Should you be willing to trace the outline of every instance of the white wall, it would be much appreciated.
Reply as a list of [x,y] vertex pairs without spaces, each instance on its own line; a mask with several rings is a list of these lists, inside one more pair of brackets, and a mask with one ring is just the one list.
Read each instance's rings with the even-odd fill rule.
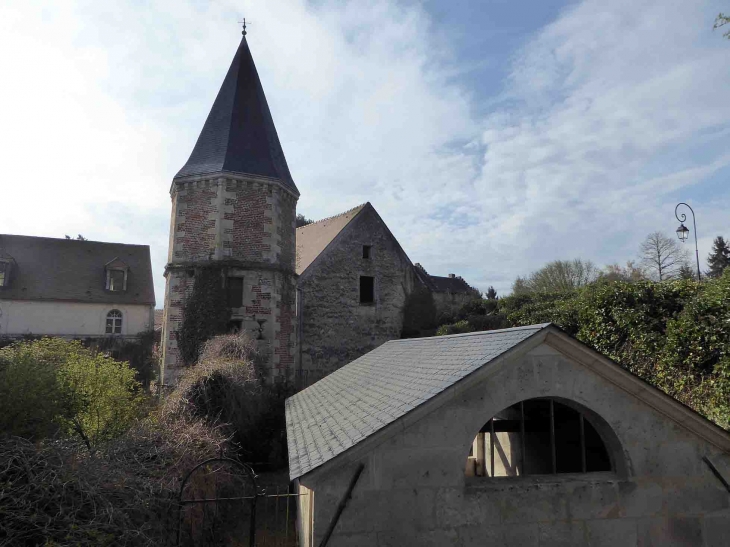
[[122,312],[122,336],[131,336],[152,328],[154,322],[153,305],[122,305],[53,301],[34,301],[0,300],[0,336],[14,336],[26,334],[41,334],[78,337],[105,336],[106,317],[109,311],[116,309]]

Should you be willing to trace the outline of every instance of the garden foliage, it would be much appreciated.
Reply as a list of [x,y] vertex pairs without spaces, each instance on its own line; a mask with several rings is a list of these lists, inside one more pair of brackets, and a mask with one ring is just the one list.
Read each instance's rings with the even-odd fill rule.
[[145,398],[135,377],[135,371],[126,363],[117,361],[103,354],[84,347],[79,341],[69,341],[58,338],[45,338],[35,341],[25,341],[0,349],[0,433],[32,439],[39,439],[59,433],[78,436],[90,447],[118,436],[129,428],[133,421],[139,417],[144,408]]
[[694,280],[677,280],[658,283],[649,281],[627,282],[602,279],[576,290],[561,292],[533,292],[506,297],[496,301],[482,300],[462,309],[449,324],[442,325],[436,333],[441,335],[552,322],[591,347],[726,428],[730,429],[730,268],[720,278],[699,283]]

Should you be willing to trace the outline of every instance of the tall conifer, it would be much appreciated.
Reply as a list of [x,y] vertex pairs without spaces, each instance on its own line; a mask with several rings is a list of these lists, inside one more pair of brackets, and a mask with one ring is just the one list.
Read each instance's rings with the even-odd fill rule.
[[722,236],[717,236],[714,240],[713,249],[707,260],[709,267],[706,273],[707,276],[713,278],[719,278],[726,267],[730,266],[730,248]]

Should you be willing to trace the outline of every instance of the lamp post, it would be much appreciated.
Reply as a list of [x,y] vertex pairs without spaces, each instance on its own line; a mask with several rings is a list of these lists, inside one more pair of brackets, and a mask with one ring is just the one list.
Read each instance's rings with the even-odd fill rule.
[[683,224],[686,220],[686,216],[683,212],[680,217],[678,213],[678,208],[682,205],[686,206],[692,213],[693,221],[696,252],[697,271],[698,281],[701,281],[698,247],[697,242],[697,231],[694,211],[689,205],[681,201],[675,208],[675,217],[680,221],[680,225],[676,231],[678,238],[684,243],[688,237],[689,229]]

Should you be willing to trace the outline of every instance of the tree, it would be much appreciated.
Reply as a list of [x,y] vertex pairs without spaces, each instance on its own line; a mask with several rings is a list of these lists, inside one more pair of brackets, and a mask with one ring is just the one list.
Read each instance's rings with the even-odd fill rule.
[[[714,30],[730,23],[730,16],[726,15],[722,13],[719,13],[715,20],[713,27]],[[723,34],[724,38],[730,39],[730,29]]]
[[497,293],[493,286],[490,286],[487,291],[486,296],[487,300],[497,300]]
[[296,227],[298,228],[313,223],[314,221],[305,217],[303,214],[300,213],[296,215]]
[[88,241],[88,239],[83,236],[84,235],[78,234],[76,238],[72,238],[72,237],[66,234],[65,237],[65,239],[70,240],[74,239],[80,241]]
[[722,236],[718,236],[714,239],[713,246],[713,250],[709,255],[707,261],[710,269],[706,271],[706,276],[713,278],[719,278],[727,267],[730,266],[730,247]]
[[564,292],[573,290],[591,283],[597,279],[600,272],[592,262],[579,259],[572,260],[557,260],[549,263],[525,278],[518,277],[513,284],[513,294],[517,295],[532,292]]
[[625,268],[617,263],[608,265],[604,269],[599,278],[604,281],[612,281],[635,282],[647,279],[643,269],[635,264],[635,261],[627,261]]
[[655,280],[660,281],[676,278],[679,274],[682,265],[688,262],[687,253],[681,249],[677,241],[668,237],[660,232],[653,232],[648,235],[640,247],[640,255],[641,263],[646,269],[649,276]]

